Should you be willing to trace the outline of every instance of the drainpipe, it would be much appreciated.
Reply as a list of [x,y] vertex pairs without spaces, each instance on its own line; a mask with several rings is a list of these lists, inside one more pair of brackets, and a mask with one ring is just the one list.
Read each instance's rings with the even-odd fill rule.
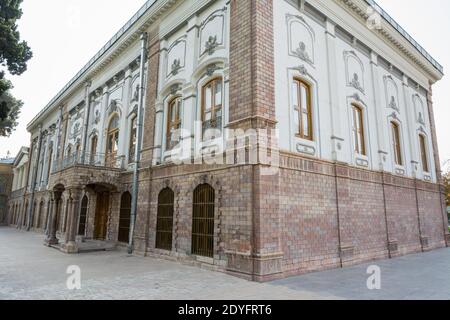
[[30,203],[28,207],[27,218],[27,231],[30,231],[32,224],[32,213],[34,209],[34,199],[38,169],[40,160],[42,141],[42,125],[40,125],[39,128],[38,145],[36,157],[36,165],[32,174],[31,189]]
[[144,76],[145,68],[145,63],[147,56],[147,42],[148,34],[144,32],[141,36],[141,46],[140,69],[139,101],[137,113],[137,123],[136,134],[137,136],[135,154],[135,159],[133,176],[132,195],[131,213],[130,222],[130,229],[128,250],[128,254],[132,254],[134,249],[133,246],[134,246],[133,242],[136,218],[137,214],[138,187],[139,169],[140,163],[142,142],[143,130],[143,110],[145,87],[145,74]]

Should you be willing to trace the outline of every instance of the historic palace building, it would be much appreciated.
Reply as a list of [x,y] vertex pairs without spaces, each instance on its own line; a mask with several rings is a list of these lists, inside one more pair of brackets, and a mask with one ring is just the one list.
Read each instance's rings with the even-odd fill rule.
[[[261,281],[445,247],[450,241],[439,162],[432,98],[432,85],[443,77],[443,68],[386,13],[371,0],[149,0],[139,11],[55,97],[27,126],[31,136],[30,149],[23,149],[15,164],[14,192],[9,204],[9,224],[21,228],[46,233],[46,244],[67,253],[78,253],[83,241],[100,240],[119,246],[133,242],[134,254],[172,259],[221,271],[256,281]],[[136,220],[132,216],[133,199],[137,199]],[[138,174],[136,185],[133,178],[135,168]]]

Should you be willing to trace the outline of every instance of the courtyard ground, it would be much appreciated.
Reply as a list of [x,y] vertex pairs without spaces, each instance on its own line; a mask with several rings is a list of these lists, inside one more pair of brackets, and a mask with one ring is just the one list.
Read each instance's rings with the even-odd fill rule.
[[[450,249],[444,249],[346,268],[304,275],[262,284],[250,282],[221,273],[214,272],[159,259],[130,256],[120,251],[92,253],[77,255],[66,255],[42,245],[44,236],[5,227],[0,227],[0,299],[196,299],[262,299],[396,299],[450,299]],[[68,278],[67,267],[75,264],[81,268],[81,290],[68,290],[66,284]],[[367,269],[371,265],[377,265],[381,270],[381,290],[369,290],[366,283],[368,278]]]

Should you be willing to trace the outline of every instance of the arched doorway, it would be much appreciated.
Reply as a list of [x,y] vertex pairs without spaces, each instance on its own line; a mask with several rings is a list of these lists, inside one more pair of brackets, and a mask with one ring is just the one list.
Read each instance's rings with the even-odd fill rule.
[[129,241],[131,210],[132,195],[128,192],[126,192],[122,195],[121,200],[120,211],[119,228],[118,241],[124,243],[128,243]]
[[192,235],[192,254],[208,257],[214,257],[214,220],[215,198],[215,190],[208,184],[204,184],[197,187],[194,192],[193,201],[193,212]]
[[85,195],[82,200],[81,205],[79,221],[78,232],[77,234],[80,236],[85,236],[86,230],[87,215],[88,207],[88,197]]
[[156,241],[155,248],[160,249],[171,251],[172,249],[173,227],[174,203],[174,192],[170,188],[166,188],[159,193],[158,200],[157,218],[156,237]]

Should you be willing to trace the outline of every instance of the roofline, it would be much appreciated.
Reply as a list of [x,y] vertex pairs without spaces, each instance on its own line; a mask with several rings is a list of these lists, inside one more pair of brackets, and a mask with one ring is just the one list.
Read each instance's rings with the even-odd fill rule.
[[18,153],[14,159],[13,166],[16,167],[23,156],[23,155],[28,154],[29,154],[30,148],[28,147],[23,146]]
[[45,108],[40,111],[29,123],[26,128],[32,127],[35,122],[60,98],[61,98],[74,83],[87,73],[92,66],[106,53],[115,44],[139,21],[158,0],[147,0],[146,2],[124,25],[89,61],[58,93],[54,98],[52,98]]
[[436,70],[443,74],[444,70],[443,66],[434,59],[413,37],[400,26],[400,24],[395,21],[381,6],[377,4],[375,0],[365,0],[366,4],[367,3],[374,8],[373,9],[377,11],[381,16],[386,21],[404,37],[417,51],[431,63]]

